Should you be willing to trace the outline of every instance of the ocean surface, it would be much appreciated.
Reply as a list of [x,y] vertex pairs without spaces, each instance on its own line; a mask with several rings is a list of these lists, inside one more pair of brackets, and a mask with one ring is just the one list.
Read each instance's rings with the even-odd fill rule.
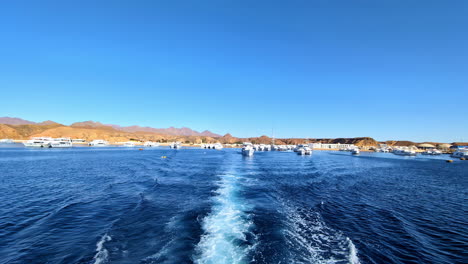
[[467,263],[468,235],[467,217],[468,161],[444,162],[450,157],[402,157],[386,153],[363,153],[355,157],[346,152],[315,151],[312,156],[301,157],[291,152],[256,152],[252,158],[242,157],[239,149],[210,150],[192,149],[173,150],[166,148],[145,149],[116,147],[102,148],[77,147],[70,149],[34,149],[3,147],[0,152],[0,263],[85,263],[90,264],[119,263],[195,263],[199,264],[256,263]]

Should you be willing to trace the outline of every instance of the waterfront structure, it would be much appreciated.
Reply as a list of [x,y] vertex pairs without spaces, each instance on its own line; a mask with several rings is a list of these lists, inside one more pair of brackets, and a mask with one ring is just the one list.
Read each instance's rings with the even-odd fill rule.
[[357,146],[353,145],[355,144],[344,144],[336,143],[338,144],[328,143],[313,143],[309,144],[309,146],[314,149],[351,149]]

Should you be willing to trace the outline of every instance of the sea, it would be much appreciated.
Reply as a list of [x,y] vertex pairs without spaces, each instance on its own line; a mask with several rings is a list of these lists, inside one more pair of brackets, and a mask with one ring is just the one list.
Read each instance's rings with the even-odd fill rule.
[[66,149],[34,149],[10,145],[0,147],[0,264],[26,263],[72,263],[95,264],[113,263],[222,264],[273,263],[277,264],[322,263],[468,263],[468,195],[468,161],[455,160],[451,163],[446,162],[448,155],[434,156],[401,157],[388,153],[362,153],[355,157],[348,152],[314,151],[313,156],[300,156],[293,152],[256,152],[253,157],[243,157],[239,149],[210,150],[193,148],[173,149],[166,148],[78,147]]

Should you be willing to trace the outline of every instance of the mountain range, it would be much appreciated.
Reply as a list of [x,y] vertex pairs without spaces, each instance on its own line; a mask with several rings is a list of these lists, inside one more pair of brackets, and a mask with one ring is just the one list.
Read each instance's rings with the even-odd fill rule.
[[[112,142],[122,142],[131,140],[142,141],[151,141],[166,142],[179,141],[185,143],[214,143],[219,142],[225,144],[240,144],[243,142],[251,142],[255,144],[270,144],[274,142],[277,144],[300,144],[309,142],[312,143],[316,142],[327,143],[354,144],[358,146],[376,146],[380,143],[384,143],[392,146],[410,146],[420,144],[412,141],[397,141],[393,140],[389,141],[379,142],[370,137],[342,138],[278,138],[274,139],[264,135],[259,137],[241,138],[235,137],[230,134],[222,136],[211,132],[207,130],[199,132],[186,127],[178,128],[171,127],[167,128],[157,128],[136,126],[122,126],[111,124],[105,124],[93,121],[76,122],[68,126],[51,121],[50,120],[38,123],[19,118],[5,117],[0,117],[0,139],[5,138],[24,140],[33,137],[45,136],[57,138],[62,137],[67,137],[75,139],[83,139],[88,141],[96,139],[103,139]],[[440,144],[435,142],[421,142],[435,145]],[[467,144],[465,143],[451,143],[455,145]]]
[[[185,136],[198,136],[217,137],[221,137],[221,135],[213,133],[213,132],[206,130],[199,132],[186,127],[178,128],[173,127],[165,128],[161,128],[143,127],[135,125],[133,126],[123,126],[111,124],[104,124],[99,122],[91,121],[86,121],[82,122],[77,122],[70,125],[70,127],[81,128],[102,128],[100,129],[112,128],[116,130],[132,133],[138,132],[142,132],[155,133],[164,135]],[[59,124],[49,120],[38,123],[31,121],[25,120],[20,118],[8,117],[0,117],[0,124],[15,125],[42,125]]]

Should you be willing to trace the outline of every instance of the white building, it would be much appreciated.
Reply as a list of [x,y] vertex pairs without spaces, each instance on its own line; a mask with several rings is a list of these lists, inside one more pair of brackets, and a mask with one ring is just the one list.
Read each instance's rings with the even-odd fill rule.
[[320,143],[313,143],[309,144],[309,146],[314,149],[347,149],[355,147],[355,145],[353,144],[343,144],[337,143],[339,144]]

